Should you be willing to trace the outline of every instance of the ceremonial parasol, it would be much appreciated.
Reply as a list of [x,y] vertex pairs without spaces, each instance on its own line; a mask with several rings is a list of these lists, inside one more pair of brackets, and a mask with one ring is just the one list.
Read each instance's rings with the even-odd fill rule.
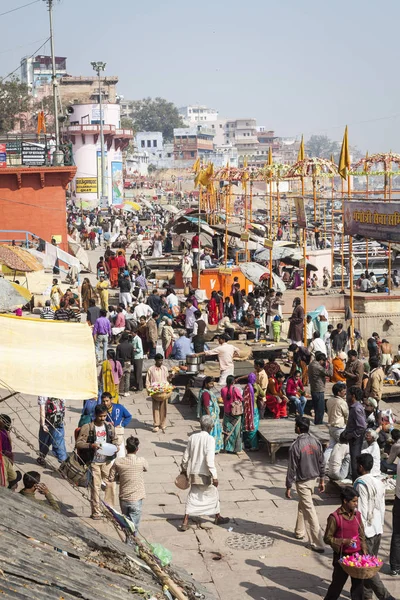
[[33,295],[26,288],[2,278],[0,280],[0,311],[10,311],[23,306],[28,303]]

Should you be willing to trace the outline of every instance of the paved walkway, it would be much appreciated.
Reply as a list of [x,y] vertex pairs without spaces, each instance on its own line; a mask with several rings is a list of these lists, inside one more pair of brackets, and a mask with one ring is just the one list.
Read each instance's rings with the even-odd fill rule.
[[[331,574],[331,552],[328,548],[324,555],[317,555],[306,549],[303,542],[294,539],[293,532],[296,516],[297,502],[284,499],[287,450],[280,450],[275,466],[270,464],[263,449],[256,453],[244,454],[240,457],[222,454],[217,457],[222,514],[231,517],[231,523],[223,527],[215,527],[208,518],[198,519],[186,533],[177,531],[184,512],[186,493],[175,487],[174,480],[178,473],[182,454],[190,434],[199,428],[193,409],[187,406],[168,405],[168,428],[166,434],[151,433],[151,403],[141,392],[122,399],[134,417],[128,432],[138,436],[141,442],[140,454],[148,460],[150,467],[145,477],[147,496],[144,505],[141,533],[149,540],[163,544],[172,551],[174,563],[187,569],[198,581],[202,582],[221,599],[292,600],[303,598],[314,599],[324,597]],[[117,533],[108,523],[94,522],[89,519],[90,509],[88,502],[66,482],[54,476],[48,468],[42,469],[36,465],[34,453],[21,441],[15,439],[16,461],[22,470],[38,469],[43,473],[43,479],[68,510],[74,512],[90,524],[113,536]],[[38,409],[36,398],[23,396],[7,400],[2,406],[2,411],[12,415],[15,427],[37,447]],[[337,491],[329,489],[323,496],[316,496],[317,510],[321,525],[325,525],[328,514],[338,506]],[[78,420],[82,404],[77,401],[68,401],[66,436],[68,450],[73,448],[73,432]],[[382,547],[382,559],[387,560],[390,541],[390,528],[386,527]],[[400,581],[383,574],[390,591],[400,594]],[[387,523],[391,523],[391,508],[389,505],[386,517]]]
[[[296,496],[290,501],[284,498],[287,457],[287,449],[278,451],[276,464],[271,465],[263,448],[257,453],[244,454],[240,457],[222,454],[216,458],[217,463],[222,515],[231,517],[231,524],[216,528],[209,519],[198,519],[186,533],[180,533],[178,528],[184,513],[186,493],[175,487],[174,480],[179,471],[181,458],[190,433],[199,430],[195,410],[187,406],[168,405],[168,428],[166,434],[151,433],[151,401],[141,392],[121,399],[134,416],[127,433],[140,437],[140,453],[149,461],[149,471],[145,476],[147,495],[144,505],[141,532],[149,541],[161,543],[171,550],[174,562],[188,571],[220,599],[290,600],[323,598],[330,582],[332,553],[329,548],[324,555],[318,555],[306,549],[303,542],[295,539],[293,533],[297,508]],[[63,504],[71,518],[82,518],[90,525],[113,536],[117,535],[115,529],[106,522],[94,522],[89,518],[90,508],[88,501],[77,491],[47,468],[43,469],[36,464],[36,454],[23,442],[14,439],[17,466],[23,471],[35,469],[43,473],[43,480]],[[38,419],[39,411],[36,397],[18,396],[1,404],[1,412],[12,415],[14,426],[37,448]],[[316,495],[315,500],[321,526],[325,527],[327,516],[340,504],[336,489],[329,488],[322,496]],[[67,400],[66,437],[68,451],[73,448],[73,432],[78,423],[82,402]],[[390,544],[391,520],[391,504],[386,509],[386,527],[383,538],[381,557],[387,562]],[[387,563],[383,569],[383,579],[392,593],[400,597],[400,579],[390,578]],[[89,255],[94,267],[101,252],[97,250]],[[348,585],[343,596],[349,598]],[[53,458],[52,465],[59,466]],[[80,373],[71,373],[72,378]],[[392,408],[397,412],[395,403]]]

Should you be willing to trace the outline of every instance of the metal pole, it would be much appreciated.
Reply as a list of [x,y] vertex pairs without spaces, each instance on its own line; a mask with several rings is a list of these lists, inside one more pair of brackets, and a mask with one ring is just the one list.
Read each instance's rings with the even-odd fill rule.
[[105,145],[104,138],[103,115],[102,95],[101,86],[101,71],[105,71],[106,63],[100,62],[92,62],[91,64],[93,68],[97,73],[99,81],[99,96],[100,130],[101,159],[101,197],[108,198],[108,191],[105,162]]
[[106,175],[105,160],[104,134],[103,121],[102,97],[101,84],[101,80],[100,69],[98,70],[99,86],[99,98],[100,120],[100,133],[101,155],[101,159],[102,181],[102,196],[108,198],[107,181]]
[[[307,323],[306,319],[307,311],[307,231],[305,227],[303,230],[303,293],[303,306],[305,315],[304,322],[304,328],[303,332],[304,338],[304,345],[307,346]],[[301,180],[302,197],[304,202],[304,178],[302,175]]]
[[55,128],[55,138],[56,142],[55,151],[57,151],[59,147],[60,142],[59,133],[58,110],[57,99],[57,87],[56,68],[55,59],[54,42],[53,21],[53,17],[52,13],[53,7],[53,0],[47,0],[48,9],[49,13],[50,35],[50,41],[52,61],[52,77],[53,99],[54,122]]

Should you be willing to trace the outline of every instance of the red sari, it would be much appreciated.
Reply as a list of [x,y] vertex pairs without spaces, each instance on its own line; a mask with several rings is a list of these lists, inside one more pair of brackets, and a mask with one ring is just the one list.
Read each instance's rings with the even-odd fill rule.
[[110,257],[109,262],[108,261],[110,271],[109,275],[111,287],[114,288],[118,287],[118,278],[119,270],[118,261],[117,257]]
[[274,377],[270,377],[268,383],[266,395],[266,407],[270,410],[276,420],[277,419],[287,417],[287,403],[284,397],[282,390],[282,385],[284,384],[278,382]]
[[213,298],[211,298],[208,304],[208,308],[209,322],[210,325],[217,325],[218,323],[218,306],[216,300]]

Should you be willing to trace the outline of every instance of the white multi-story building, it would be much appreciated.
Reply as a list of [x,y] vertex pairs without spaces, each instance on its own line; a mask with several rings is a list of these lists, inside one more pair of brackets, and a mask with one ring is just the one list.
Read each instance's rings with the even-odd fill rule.
[[163,154],[163,136],[162,132],[138,132],[135,137],[135,146],[138,152],[147,152],[150,158],[154,156],[157,158],[162,158]]
[[108,198],[108,204],[119,204],[123,202],[123,172],[122,153],[127,147],[133,136],[133,131],[120,128],[120,104],[103,104],[103,126],[105,142],[105,167],[106,189],[102,191],[101,149],[100,132],[100,104],[76,104],[71,106],[70,123],[65,132],[72,144],[74,162],[77,167],[77,172],[72,185],[77,199],[94,206],[98,205],[100,197]]
[[189,106],[185,106],[178,109],[178,111],[185,123],[189,124],[207,122],[212,122],[217,121],[218,117],[218,111],[214,109],[209,108],[204,105],[193,105]]
[[225,142],[233,145],[237,148],[239,156],[248,156],[256,154],[259,144],[257,133],[257,127],[256,120],[251,118],[243,119],[227,120],[225,126]]

